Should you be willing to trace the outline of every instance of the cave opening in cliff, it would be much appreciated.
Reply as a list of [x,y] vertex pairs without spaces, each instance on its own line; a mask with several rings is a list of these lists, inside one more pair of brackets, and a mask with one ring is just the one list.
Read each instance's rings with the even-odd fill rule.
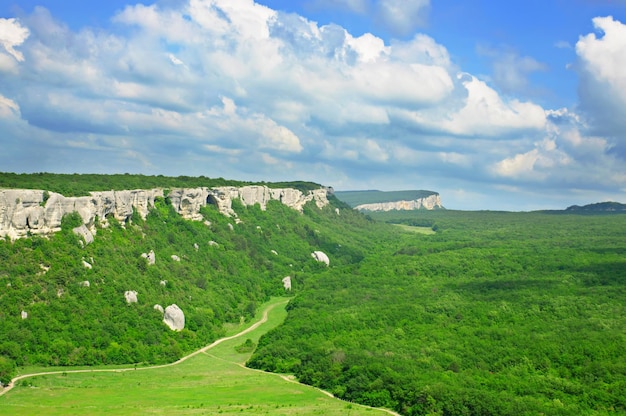
[[218,202],[215,196],[211,194],[210,193],[207,197],[206,202],[207,205],[213,205],[218,206]]

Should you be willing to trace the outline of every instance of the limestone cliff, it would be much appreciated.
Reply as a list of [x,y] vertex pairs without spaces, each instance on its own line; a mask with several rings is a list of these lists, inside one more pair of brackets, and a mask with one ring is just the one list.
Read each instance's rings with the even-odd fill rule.
[[[130,220],[134,208],[142,218],[146,217],[150,208],[154,207],[155,198],[164,196],[163,189],[93,192],[84,197],[66,197],[60,194],[41,190],[7,189],[0,191],[0,237],[9,236],[12,240],[29,235],[46,235],[59,231],[62,217],[73,212],[78,212],[86,226],[94,233],[96,217],[103,222],[110,216],[121,222]],[[305,204],[312,201],[320,208],[328,204],[327,190],[322,188],[304,193],[296,189],[288,188],[277,189],[264,186],[245,186],[243,187],[187,188],[171,190],[167,196],[175,210],[185,218],[195,220],[201,220],[200,208],[208,204],[215,204],[221,213],[228,216],[237,216],[232,207],[232,201],[238,198],[245,206],[257,204],[264,210],[270,200],[276,200],[301,212]]]
[[439,194],[432,194],[430,196],[413,200],[404,200],[398,201],[363,204],[356,206],[355,209],[367,211],[380,211],[403,210],[412,210],[423,209],[432,210],[438,208],[443,208]]

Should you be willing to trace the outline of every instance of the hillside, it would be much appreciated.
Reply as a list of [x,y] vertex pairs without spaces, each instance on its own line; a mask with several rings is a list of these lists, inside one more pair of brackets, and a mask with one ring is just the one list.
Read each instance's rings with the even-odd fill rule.
[[[225,334],[225,325],[249,321],[257,306],[276,294],[291,297],[285,322],[261,338],[248,366],[296,376],[302,382],[328,390],[344,400],[393,409],[405,415],[439,414],[443,415],[604,414],[626,412],[626,366],[622,358],[626,345],[626,222],[623,215],[551,215],[547,213],[466,212],[439,210],[372,212],[365,217],[331,195],[323,205],[312,199],[299,210],[286,205],[294,194],[279,186],[206,187],[190,188],[163,189],[150,205],[133,205],[129,217],[124,197],[105,218],[93,214],[106,205],[103,193],[67,199],[42,191],[25,192],[32,200],[4,199],[14,210],[9,224],[33,225],[32,218],[45,219],[58,207],[83,207],[82,202],[96,201],[86,213],[96,234],[92,243],[73,231],[86,219],[79,214],[66,213],[57,232],[39,235],[31,231],[14,239],[0,239],[0,383],[21,366],[169,363]],[[153,307],[177,304],[185,315],[185,329],[173,332],[163,321],[163,313]],[[312,258],[316,250],[328,255],[330,266]],[[412,226],[427,227],[433,232],[425,234],[410,231]],[[155,264],[150,264],[141,254],[155,251]],[[127,303],[125,293],[136,292],[137,302]],[[287,276],[292,290],[283,287]]]
[[396,211],[425,209],[430,210],[443,208],[439,194],[432,191],[422,190],[388,191],[368,190],[370,191],[335,191],[334,193],[337,198],[346,203],[353,208],[362,211]]
[[[248,319],[259,304],[273,295],[286,294],[282,280],[289,275],[293,294],[301,290],[307,277],[325,268],[310,255],[315,251],[325,251],[331,258],[333,266],[359,261],[363,255],[338,224],[354,221],[366,225],[366,221],[331,197],[328,206],[320,208],[313,202],[303,206],[303,213],[277,200],[265,201],[264,211],[260,204],[246,205],[239,199],[230,200],[225,214],[219,201],[199,207],[195,221],[181,215],[189,206],[187,202],[166,193],[163,197],[156,196],[143,217],[134,205],[128,217],[119,216],[119,206],[104,217],[94,216],[88,225],[93,231],[93,242],[75,231],[85,220],[77,213],[63,215],[58,232],[38,235],[30,231],[22,239],[0,239],[0,381],[6,381],[14,366],[51,365],[79,365],[168,362],[221,336],[224,324]],[[52,194],[44,201],[37,203],[47,191],[27,192],[13,191],[20,195],[36,195],[33,206],[25,207],[23,200],[5,201],[11,206],[20,208],[4,224],[15,225],[17,218],[26,218],[25,225],[32,228],[32,209],[43,212],[39,219],[46,218],[47,205],[68,206],[66,201],[77,201]],[[163,322],[163,312],[155,309],[155,304],[165,308],[174,303],[184,312],[185,328],[179,332],[170,330]],[[152,265],[143,255],[154,252],[155,261]],[[135,293],[136,302],[128,303],[126,293]],[[59,183],[60,187],[72,187],[76,184]],[[8,212],[5,205],[0,211],[1,216]],[[138,178],[128,175],[131,183]],[[322,219],[332,224],[320,225]],[[212,200],[201,195],[201,201]],[[343,208],[336,213],[334,205]]]
[[566,209],[567,212],[596,213],[621,213],[626,212],[626,204],[615,202],[602,202],[581,206],[575,205],[571,206]]

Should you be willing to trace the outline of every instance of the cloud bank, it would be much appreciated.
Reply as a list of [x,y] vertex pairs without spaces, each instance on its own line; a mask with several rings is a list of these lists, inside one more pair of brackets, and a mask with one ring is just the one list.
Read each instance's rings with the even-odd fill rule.
[[[470,200],[496,194],[548,199],[557,192],[570,197],[586,192],[612,196],[626,189],[626,118],[622,114],[626,99],[626,27],[610,17],[593,19],[598,33],[581,36],[575,48],[581,77],[579,109],[546,109],[530,101],[501,95],[489,81],[468,73],[453,62],[445,46],[423,33],[388,42],[368,32],[356,37],[339,25],[320,25],[299,15],[283,13],[248,0],[191,0],[148,5],[129,5],[112,18],[111,30],[89,28],[73,31],[41,7],[22,19],[0,19],[0,129],[3,133],[0,163],[8,171],[123,172],[176,175],[185,174],[255,180],[306,179],[345,189],[381,188],[386,189],[429,188],[451,195],[458,208],[474,208]],[[390,0],[375,3],[402,33],[409,33],[429,6],[429,1],[399,2]],[[511,94],[523,86],[524,73],[541,69],[541,64],[531,57],[503,56],[500,83],[509,85]],[[373,5],[351,0],[344,5],[356,11]],[[506,209],[525,208],[521,201]],[[517,65],[517,72],[505,69]]]

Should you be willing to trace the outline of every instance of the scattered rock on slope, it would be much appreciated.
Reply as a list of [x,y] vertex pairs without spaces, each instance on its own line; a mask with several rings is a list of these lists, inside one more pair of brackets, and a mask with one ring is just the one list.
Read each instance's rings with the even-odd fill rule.
[[183,312],[176,304],[172,304],[165,308],[163,321],[170,329],[175,331],[179,331],[183,329],[185,325],[185,317]]
[[311,255],[316,261],[325,263],[328,267],[329,265],[329,259],[327,255],[323,252],[319,251],[314,251]]
[[126,301],[129,304],[133,303],[137,303],[138,299],[137,298],[137,293],[139,292],[133,291],[126,291],[124,294]]

